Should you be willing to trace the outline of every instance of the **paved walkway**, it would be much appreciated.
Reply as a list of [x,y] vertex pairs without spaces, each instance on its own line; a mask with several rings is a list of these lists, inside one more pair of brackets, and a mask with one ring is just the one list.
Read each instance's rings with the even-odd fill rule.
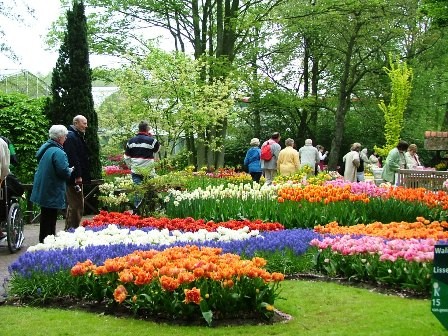
[[[5,279],[9,278],[9,274],[8,269],[9,265],[15,261],[21,254],[25,253],[28,248],[29,247],[37,244],[39,240],[38,238],[39,234],[39,224],[26,224],[24,228],[24,233],[25,239],[22,246],[21,250],[20,250],[13,254],[11,254],[7,246],[6,241],[0,244],[0,302],[5,299],[5,290],[4,286],[5,282]],[[63,220],[58,220],[56,227],[56,233],[64,229],[65,221]]]

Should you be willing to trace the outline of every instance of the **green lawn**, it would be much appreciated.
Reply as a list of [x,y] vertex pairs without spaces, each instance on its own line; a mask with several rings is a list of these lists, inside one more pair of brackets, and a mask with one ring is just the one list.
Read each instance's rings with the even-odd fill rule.
[[431,313],[429,300],[411,299],[375,293],[365,289],[350,287],[332,283],[289,280],[283,282],[281,296],[288,300],[278,300],[276,308],[293,316],[291,321],[272,325],[220,327],[214,328],[191,326],[173,326],[127,318],[119,318],[74,310],[15,307],[6,305],[0,306],[0,315],[3,322],[0,328],[0,335],[16,336],[31,335],[41,336],[66,335],[118,335],[122,336],[149,335],[191,336],[195,335],[239,335],[298,335],[302,336],[331,335],[368,335],[413,336],[448,335],[448,332]]

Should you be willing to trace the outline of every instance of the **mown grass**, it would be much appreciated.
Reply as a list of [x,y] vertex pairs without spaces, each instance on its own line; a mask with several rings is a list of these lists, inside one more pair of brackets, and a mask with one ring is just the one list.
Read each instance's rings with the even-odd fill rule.
[[333,283],[291,280],[283,281],[281,296],[288,299],[277,301],[276,306],[279,310],[292,316],[292,320],[285,323],[278,323],[271,325],[214,327],[180,326],[156,323],[129,318],[117,317],[74,310],[65,310],[48,308],[19,307],[4,305],[0,307],[0,315],[3,322],[0,328],[0,335],[16,336],[31,335],[41,336],[66,335],[118,335],[122,336],[149,335],[191,336],[196,335],[237,336],[252,335],[299,335],[303,336],[328,335],[362,335],[374,336],[378,335],[403,336],[407,335],[429,336],[448,335],[448,332],[431,313],[429,300],[403,298],[381,294],[364,289],[345,286]]

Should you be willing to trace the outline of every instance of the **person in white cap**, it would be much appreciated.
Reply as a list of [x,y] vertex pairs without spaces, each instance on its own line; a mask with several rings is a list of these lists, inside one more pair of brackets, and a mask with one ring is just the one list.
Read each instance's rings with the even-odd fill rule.
[[353,182],[357,182],[357,169],[360,165],[360,157],[359,153],[361,149],[361,144],[359,143],[355,143],[351,145],[350,152],[348,152],[343,158],[343,162],[345,163],[344,178],[345,181]]

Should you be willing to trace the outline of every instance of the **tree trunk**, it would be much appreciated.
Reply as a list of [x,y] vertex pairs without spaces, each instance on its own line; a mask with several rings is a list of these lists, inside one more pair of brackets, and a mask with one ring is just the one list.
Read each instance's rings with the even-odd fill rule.
[[338,105],[335,118],[335,135],[332,141],[330,154],[329,157],[328,170],[336,170],[341,149],[342,142],[345,126],[345,117],[350,105],[350,97],[352,92],[347,88],[351,87],[349,82],[351,73],[350,71],[353,52],[355,46],[357,31],[350,37],[345,55],[344,66],[340,82],[339,90]]
[[227,124],[228,126],[227,118],[226,118],[222,121],[222,125],[219,130],[219,134],[217,131],[217,135],[220,140],[219,139],[219,144],[221,148],[220,152],[216,152],[216,160],[215,158],[216,163],[216,167],[224,167],[225,149],[225,139],[227,132]]
[[206,164],[206,148],[205,144],[206,136],[205,132],[200,132],[195,142],[196,148],[196,166],[198,170],[202,167],[207,165]]
[[189,164],[196,165],[197,163],[197,155],[195,143],[194,138],[194,134],[190,133],[186,135],[186,142],[187,150],[191,153],[189,156]]
[[207,142],[206,149],[207,167],[208,169],[213,168],[217,168],[215,164],[215,150],[213,149],[211,145],[214,140],[216,137],[216,126],[211,126],[207,131]]
[[445,112],[444,121],[442,126],[442,130],[447,130],[448,128],[448,103],[446,103],[445,106]]

